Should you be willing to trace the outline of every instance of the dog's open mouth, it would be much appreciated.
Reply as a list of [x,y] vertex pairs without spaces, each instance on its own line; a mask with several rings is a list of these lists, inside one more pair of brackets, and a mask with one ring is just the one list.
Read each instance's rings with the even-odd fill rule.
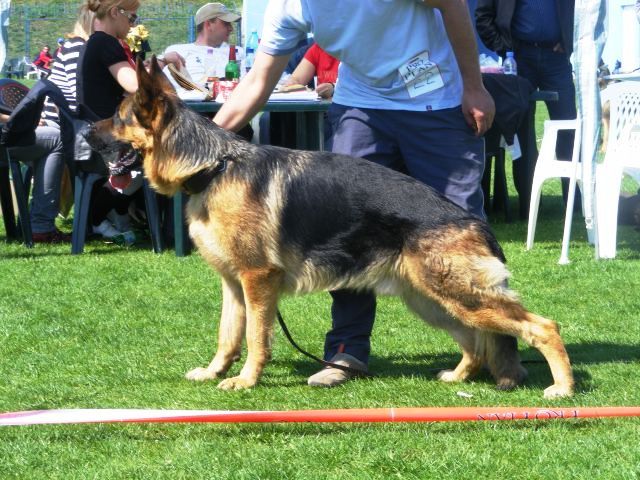
[[142,169],[141,157],[138,151],[129,144],[113,139],[105,140],[102,135],[98,135],[94,124],[83,130],[81,134],[94,151],[99,154],[107,167],[109,172],[109,182],[112,187],[121,192],[125,191],[131,185],[133,178],[132,171]]

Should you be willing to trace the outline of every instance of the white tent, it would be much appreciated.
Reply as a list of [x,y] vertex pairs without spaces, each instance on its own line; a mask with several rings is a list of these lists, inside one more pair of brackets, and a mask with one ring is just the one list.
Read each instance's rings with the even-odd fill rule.
[[607,37],[606,25],[607,7],[607,2],[603,0],[577,0],[575,7],[574,34],[574,64],[576,75],[576,85],[579,119],[582,128],[581,153],[583,185],[583,200],[585,215],[585,223],[590,243],[594,243],[596,236],[596,224],[594,202],[594,181],[595,161],[600,125],[601,111],[599,91],[597,83],[597,69]]
[[268,0],[243,0],[241,24],[241,28],[246,40],[254,29],[258,32],[258,37],[261,38],[263,16]]

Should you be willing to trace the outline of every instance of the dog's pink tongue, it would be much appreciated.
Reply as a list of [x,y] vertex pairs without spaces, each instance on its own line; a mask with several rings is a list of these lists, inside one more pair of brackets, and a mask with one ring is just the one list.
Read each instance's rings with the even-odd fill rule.
[[128,187],[132,180],[131,173],[126,173],[121,175],[111,175],[109,178],[109,182],[113,188],[120,190],[124,190]]

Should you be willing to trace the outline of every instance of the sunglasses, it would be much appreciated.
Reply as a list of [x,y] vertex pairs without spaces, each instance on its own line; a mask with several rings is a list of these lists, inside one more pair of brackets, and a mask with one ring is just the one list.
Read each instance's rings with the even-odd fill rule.
[[118,12],[127,17],[129,24],[134,25],[137,23],[138,19],[138,15],[134,13],[130,13],[121,8],[117,10],[119,11]]

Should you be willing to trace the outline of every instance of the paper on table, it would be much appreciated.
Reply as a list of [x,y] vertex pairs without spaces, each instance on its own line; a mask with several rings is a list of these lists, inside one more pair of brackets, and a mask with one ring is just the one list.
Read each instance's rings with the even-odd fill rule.
[[179,89],[178,94],[179,98],[186,101],[198,101],[211,100],[211,96],[207,92],[203,92],[196,90],[189,90]]
[[183,90],[178,92],[179,97],[184,100],[211,100],[211,95],[209,91],[203,87],[193,82],[187,70],[185,69],[178,70],[173,64],[169,64],[167,67],[170,73],[177,83]]
[[268,101],[316,101],[320,100],[317,93],[311,90],[301,91],[288,92],[284,93],[276,92],[272,93]]

